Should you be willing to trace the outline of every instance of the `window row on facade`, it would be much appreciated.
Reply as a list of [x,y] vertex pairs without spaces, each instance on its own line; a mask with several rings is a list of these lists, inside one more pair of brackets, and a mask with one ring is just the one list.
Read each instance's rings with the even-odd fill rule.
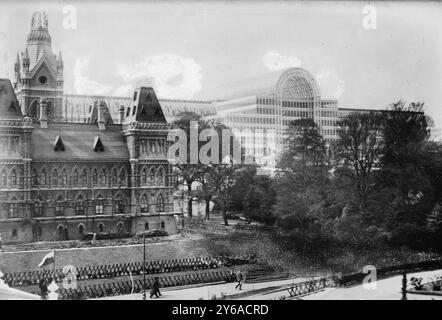
[[140,153],[146,155],[165,155],[166,153],[166,149],[165,140],[161,139],[141,139],[140,142]]
[[51,170],[44,168],[39,170],[33,169],[32,172],[32,186],[65,187],[71,186],[74,187],[87,186],[90,184],[94,186],[127,186],[127,172],[125,168],[118,169],[114,167],[110,172],[105,168],[92,168],[90,171],[85,168],[81,169],[75,169],[71,171],[64,168],[55,168]]
[[[84,195],[80,194],[73,200],[65,200],[62,196],[58,196],[56,201],[44,201],[43,197],[38,197],[34,202],[30,204],[30,208],[31,217],[39,217],[62,216],[95,214],[96,215],[111,214],[130,214],[137,211],[136,210],[139,205],[140,213],[148,213],[153,211],[158,212],[165,212],[165,198],[161,192],[156,195],[148,195],[145,193],[140,197],[138,205],[132,205],[126,201],[128,199],[118,195],[112,199],[103,197],[100,193],[93,199],[87,199]],[[25,204],[12,197],[9,203],[3,204],[2,210],[8,210],[8,218],[19,218],[28,208]]]
[[[90,224],[92,223],[79,223],[69,228],[69,226],[64,224],[59,224],[56,226],[55,239],[59,241],[64,240],[68,240],[71,238],[78,238],[78,236],[81,238],[89,232],[96,232],[101,233],[108,232],[111,230],[116,230],[117,233],[122,233],[127,232],[125,225],[121,220],[117,222],[101,222]],[[151,223],[147,222],[143,225],[145,230],[159,229],[164,230],[166,226],[164,221],[160,221],[159,223]],[[43,236],[43,230],[42,226],[36,226],[33,231],[34,241],[39,241]],[[18,238],[18,229],[14,227],[11,231],[11,236],[14,240],[14,238]]]
[[[109,172],[104,168],[101,169],[93,168],[90,173],[86,168],[82,169],[75,169],[71,172],[65,169],[57,169],[47,170],[44,168],[39,170],[35,169],[32,170],[32,186],[62,187],[66,187],[70,186],[74,187],[87,186],[90,184],[94,186],[128,186],[128,177],[126,169],[114,169]],[[162,166],[156,169],[153,167],[148,168],[144,166],[141,172],[141,183],[143,186],[152,185],[166,185],[166,180],[165,171]],[[3,168],[0,174],[0,187],[17,187],[22,184],[22,178],[19,174],[16,168],[9,169]]]
[[4,187],[8,186],[12,187],[16,187],[21,184],[21,181],[18,169],[15,167],[9,168],[11,169],[2,168],[0,172],[0,186]]

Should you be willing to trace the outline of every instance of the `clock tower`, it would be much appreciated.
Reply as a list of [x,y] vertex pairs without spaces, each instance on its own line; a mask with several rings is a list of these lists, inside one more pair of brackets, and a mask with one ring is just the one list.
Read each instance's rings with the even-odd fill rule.
[[34,12],[32,19],[30,32],[27,37],[27,44],[25,50],[19,55],[18,53],[14,67],[15,75],[14,88],[23,114],[29,116],[35,121],[43,120],[44,122],[53,121],[57,122],[63,119],[62,107],[63,101],[63,63],[61,52],[57,55],[53,53],[51,45],[51,37],[48,30],[48,19],[45,12]]

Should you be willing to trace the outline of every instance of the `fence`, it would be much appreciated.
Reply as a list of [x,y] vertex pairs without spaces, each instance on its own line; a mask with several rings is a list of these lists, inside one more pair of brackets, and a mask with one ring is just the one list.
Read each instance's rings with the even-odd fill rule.
[[328,287],[332,287],[336,285],[333,279],[329,278],[320,278],[322,279],[313,280],[294,284],[290,287],[286,289],[290,296],[291,297],[295,297],[300,296],[314,292],[319,291]]
[[[429,260],[425,261],[417,262],[393,266],[389,266],[381,268],[376,269],[376,275],[378,279],[392,275],[399,274],[403,273],[404,271],[407,273],[419,271],[424,270],[429,270],[442,269],[442,260]],[[366,273],[358,272],[360,273],[355,273],[341,276],[337,281],[340,286],[345,286],[354,284],[358,283],[362,283],[363,279],[368,275]]]

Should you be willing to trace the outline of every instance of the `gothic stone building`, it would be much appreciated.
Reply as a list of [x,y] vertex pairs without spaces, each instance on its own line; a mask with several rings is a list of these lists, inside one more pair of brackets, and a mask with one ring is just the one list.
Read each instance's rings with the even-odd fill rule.
[[16,57],[14,86],[8,79],[0,79],[0,234],[4,243],[81,239],[86,233],[95,232],[130,233],[160,228],[171,234],[176,233],[175,217],[173,213],[171,167],[167,159],[167,134],[171,127],[152,88],[137,88],[129,104],[120,108],[118,121],[114,122],[105,102],[98,99],[89,107],[87,121],[80,123],[69,122],[63,116],[63,64],[61,54],[53,55],[46,14],[34,13],[25,51]]

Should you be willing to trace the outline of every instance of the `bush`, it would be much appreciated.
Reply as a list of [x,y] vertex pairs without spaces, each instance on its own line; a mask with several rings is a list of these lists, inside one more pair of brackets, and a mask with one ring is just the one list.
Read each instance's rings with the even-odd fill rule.
[[80,240],[83,241],[91,241],[94,237],[95,234],[95,240],[108,240],[119,239],[128,238],[132,237],[132,234],[128,233],[112,233],[108,232],[106,233],[88,233]]
[[141,239],[143,236],[144,233],[145,237],[157,237],[168,236],[168,234],[166,231],[158,229],[155,229],[153,230],[138,232],[135,236],[136,239]]
[[408,223],[400,225],[393,231],[391,239],[391,243],[394,245],[406,245],[414,249],[426,249],[430,239],[428,239],[428,234],[425,228],[414,224]]

